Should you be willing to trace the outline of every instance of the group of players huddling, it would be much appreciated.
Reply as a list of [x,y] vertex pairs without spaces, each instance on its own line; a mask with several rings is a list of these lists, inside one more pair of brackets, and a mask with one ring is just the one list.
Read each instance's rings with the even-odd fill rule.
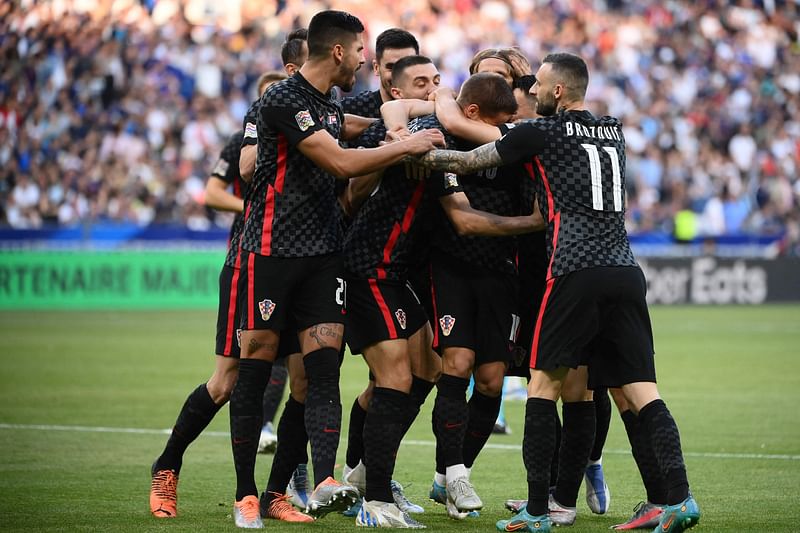
[[[354,517],[358,527],[424,528],[410,515],[424,510],[408,501],[392,476],[399,445],[431,390],[436,387],[432,425],[436,443],[436,467],[430,495],[454,519],[467,520],[484,506],[470,480],[470,469],[492,431],[499,410],[504,375],[516,372],[529,378],[523,446],[529,498],[505,501],[514,516],[497,522],[498,531],[550,531],[552,526],[574,524],[579,486],[586,479],[588,504],[594,513],[606,513],[610,500],[600,460],[611,411],[607,388],[620,411],[647,494],[629,521],[614,528],[680,532],[697,524],[701,513],[689,490],[677,427],[656,388],[651,326],[645,299],[646,282],[631,252],[624,226],[625,142],[618,118],[593,116],[583,105],[589,74],[582,58],[568,53],[547,54],[534,76],[528,61],[515,47],[478,51],[459,93],[439,86],[439,73],[409,32],[390,28],[377,38],[373,66],[381,88],[339,100],[335,87],[349,93],[364,59],[363,23],[344,11],[322,11],[313,17],[307,30],[292,31],[281,50],[286,72],[261,76],[258,99],[245,116],[243,130],[231,138],[209,180],[207,202],[213,207],[238,212],[221,276],[215,372],[186,399],[165,448],[152,467],[150,510],[158,518],[177,516],[177,484],[184,451],[228,400],[237,488],[233,513],[237,527],[262,528],[264,518],[309,523],[335,510]],[[253,473],[263,424],[262,401],[275,361],[286,362],[291,391],[277,427],[277,447],[265,490],[259,495]],[[341,427],[339,379],[345,344],[369,366],[369,381],[351,407],[346,462],[340,483],[333,474]],[[304,476],[310,442],[314,489],[306,493]],[[561,397],[563,425],[555,407]],[[475,384],[467,402],[469,379]]]

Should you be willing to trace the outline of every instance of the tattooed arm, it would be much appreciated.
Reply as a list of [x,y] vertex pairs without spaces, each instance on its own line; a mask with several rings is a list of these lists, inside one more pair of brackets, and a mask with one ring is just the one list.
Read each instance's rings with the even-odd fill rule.
[[432,150],[418,159],[418,163],[428,168],[450,172],[461,175],[472,173],[482,169],[500,166],[504,164],[493,141],[478,147],[468,152],[449,150]]

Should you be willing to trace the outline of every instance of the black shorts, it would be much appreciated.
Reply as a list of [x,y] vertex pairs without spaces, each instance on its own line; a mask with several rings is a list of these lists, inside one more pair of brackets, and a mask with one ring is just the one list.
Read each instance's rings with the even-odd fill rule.
[[425,312],[426,316],[431,323],[431,327],[433,328],[434,307],[431,286],[431,269],[429,261],[417,266],[409,271],[408,283],[410,284],[412,289],[417,296]]
[[652,330],[646,302],[646,281],[639,267],[593,267],[548,280],[531,347],[531,368],[549,370],[561,367],[575,367],[589,363],[590,387],[617,387],[627,383],[643,381],[655,382],[655,372]]
[[301,348],[296,328],[290,323],[285,330],[281,332],[278,350],[276,358],[276,361],[283,359],[295,353],[301,353]]
[[216,354],[220,356],[240,358],[239,336],[239,315],[237,291],[238,287],[239,269],[226,265],[222,269],[219,276],[219,300],[216,333]]
[[[216,345],[216,354],[220,356],[240,358],[240,344],[241,329],[239,328],[240,316],[238,304],[238,279],[240,275],[240,269],[224,265],[219,277],[219,304],[217,322]],[[300,351],[300,345],[295,329],[290,325],[285,334],[281,336],[277,358],[279,359]]]
[[241,273],[239,279],[239,304],[241,311],[241,330],[267,329],[281,331],[291,328],[298,332],[316,324],[344,322],[346,287],[342,274],[342,260],[339,254],[299,258],[288,258],[272,257],[241,251]]
[[512,361],[519,327],[519,318],[517,314],[517,301],[518,281],[516,276],[483,270],[468,266],[457,260],[437,253],[432,260],[432,280],[435,318],[434,345],[440,353],[447,347],[463,347],[475,351],[475,365],[499,361],[508,363]]
[[407,339],[427,323],[427,316],[417,296],[409,284],[372,279],[367,280],[348,278],[347,283],[348,296],[345,335],[352,354],[362,353],[364,348],[381,341],[396,339]]

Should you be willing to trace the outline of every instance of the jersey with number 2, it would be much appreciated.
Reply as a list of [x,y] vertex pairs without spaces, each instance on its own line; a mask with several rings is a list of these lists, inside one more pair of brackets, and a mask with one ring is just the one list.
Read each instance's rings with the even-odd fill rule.
[[613,117],[596,117],[587,111],[562,111],[555,115],[521,123],[495,143],[504,165],[522,161],[535,180],[540,207],[544,218],[548,223],[548,255],[550,259],[547,275],[548,279],[583,269],[602,266],[636,266],[625,228],[625,142],[620,121]]

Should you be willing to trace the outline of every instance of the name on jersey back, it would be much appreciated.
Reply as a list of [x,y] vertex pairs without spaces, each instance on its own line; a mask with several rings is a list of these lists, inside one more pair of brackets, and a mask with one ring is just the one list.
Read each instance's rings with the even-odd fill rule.
[[596,138],[596,139],[621,141],[621,135],[618,127],[604,126],[585,126],[579,123],[568,121],[564,123],[565,127],[566,136],[578,136]]

